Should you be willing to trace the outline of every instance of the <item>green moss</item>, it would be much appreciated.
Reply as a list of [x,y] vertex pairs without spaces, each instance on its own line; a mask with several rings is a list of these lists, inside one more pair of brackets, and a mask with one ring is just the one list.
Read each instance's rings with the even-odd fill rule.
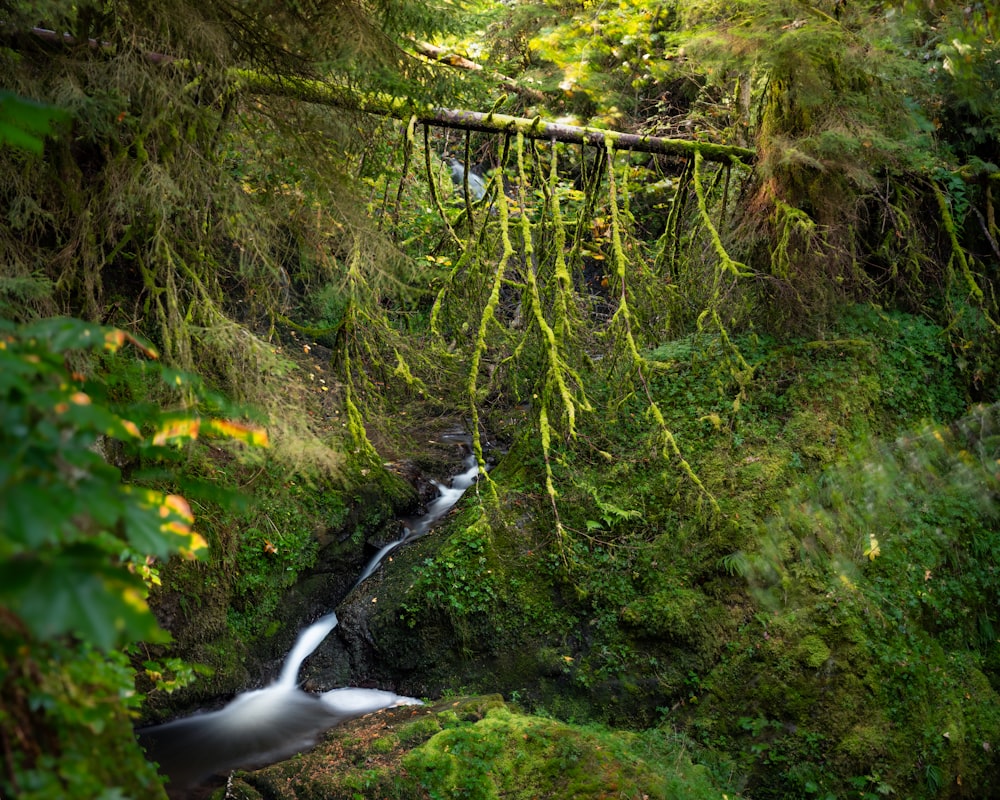
[[335,728],[313,752],[253,773],[236,773],[229,783],[226,796],[245,797],[265,796],[277,800],[332,799],[357,797],[412,798],[512,798],[537,799],[646,797],[650,798],[721,799],[722,792],[705,767],[692,762],[686,741],[656,729],[642,735],[578,726],[513,711],[496,696],[461,698],[418,709],[394,709]]
[[371,752],[375,754],[382,754],[392,752],[399,743],[397,737],[390,735],[379,737],[373,740],[370,745]]
[[412,746],[417,743],[426,740],[441,730],[441,723],[435,716],[423,716],[407,725],[402,727],[398,730],[397,737],[400,744],[404,746]]
[[796,649],[796,656],[803,665],[809,668],[818,669],[824,665],[831,657],[831,650],[819,636],[814,634],[811,634],[804,637],[799,643]]
[[[629,401],[604,418],[580,418],[586,449],[554,441],[550,455],[567,540],[555,547],[541,461],[529,435],[520,440],[492,475],[500,503],[487,508],[470,492],[446,525],[399,552],[377,583],[377,602],[364,613],[386,678],[407,675],[407,693],[434,697],[447,690],[500,691],[558,718],[648,727],[664,715],[710,752],[716,774],[730,774],[760,798],[799,797],[819,790],[848,797],[859,778],[873,791],[883,784],[919,797],[927,778],[912,768],[913,752],[948,781],[958,774],[989,778],[981,744],[993,739],[997,715],[964,700],[964,692],[992,698],[988,654],[962,660],[960,647],[990,642],[988,598],[997,596],[990,572],[996,561],[989,526],[972,524],[975,503],[940,492],[946,462],[929,456],[938,479],[926,485],[901,480],[901,470],[852,461],[842,472],[831,468],[872,431],[893,431],[908,415],[946,407],[951,388],[926,385],[947,373],[947,365],[930,357],[908,360],[908,346],[931,348],[933,331],[918,324],[904,346],[893,338],[907,320],[885,322],[872,310],[844,323],[844,336],[816,342],[741,342],[757,369],[741,403],[733,404],[727,377],[704,358],[678,364],[649,381],[692,465],[720,502],[722,515],[709,515],[683,477],[657,462]],[[460,788],[483,798],[522,791],[533,796],[602,796],[592,778],[606,770],[611,744],[595,744],[595,731],[523,715],[444,706],[409,719],[375,739],[337,740],[356,760],[377,759],[379,765],[350,771],[339,785],[325,776],[315,784],[332,798],[348,788],[363,796],[450,796]],[[650,775],[628,760],[614,766],[616,786],[663,797],[663,775]],[[872,530],[882,545],[874,561],[864,556]],[[414,780],[392,778],[394,758]],[[361,528],[363,514],[383,514],[370,508],[343,523]],[[563,760],[565,774],[551,775],[544,764]],[[540,751],[518,754],[526,735]],[[690,767],[687,777],[696,784],[705,769]],[[524,760],[522,787],[510,776]],[[893,385],[879,372],[894,363]],[[645,740],[614,734],[638,749]],[[353,498],[367,507],[368,493]]]
[[853,726],[837,745],[838,757],[843,758],[846,768],[856,774],[868,774],[878,763],[884,763],[884,759],[888,752],[888,745],[891,739],[891,732],[885,720],[876,716],[876,718]]
[[[497,798],[608,798],[625,796],[672,797],[719,797],[720,793],[702,770],[698,770],[677,752],[672,759],[666,758],[669,747],[656,745],[632,735],[577,727],[551,720],[517,714],[507,709],[495,709],[473,725],[444,730],[405,757],[404,765],[431,797],[449,797],[461,790],[465,796],[490,800]],[[663,759],[654,762],[651,750]]]

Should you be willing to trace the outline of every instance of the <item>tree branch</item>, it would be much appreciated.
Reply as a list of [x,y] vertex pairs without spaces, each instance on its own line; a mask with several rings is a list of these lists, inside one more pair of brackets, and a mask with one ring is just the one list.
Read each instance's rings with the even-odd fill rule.
[[544,102],[547,98],[543,92],[523,85],[507,75],[487,70],[480,64],[446,49],[426,42],[412,41],[413,47],[418,54],[434,61],[458,68],[478,72],[483,72],[496,80],[499,84],[513,92],[536,102]]
[[315,103],[355,109],[363,112],[407,120],[415,116],[420,123],[464,130],[498,133],[520,133],[531,139],[581,144],[604,148],[607,140],[617,149],[671,155],[692,156],[699,151],[705,160],[723,163],[753,163],[756,153],[748,148],[687,140],[671,139],[618,132],[599,128],[574,126],[543,121],[539,116],[533,119],[500,114],[435,107],[404,98],[375,95],[360,95],[321,81],[292,78],[278,78],[250,70],[232,70],[231,74],[243,89],[252,93],[277,95]]

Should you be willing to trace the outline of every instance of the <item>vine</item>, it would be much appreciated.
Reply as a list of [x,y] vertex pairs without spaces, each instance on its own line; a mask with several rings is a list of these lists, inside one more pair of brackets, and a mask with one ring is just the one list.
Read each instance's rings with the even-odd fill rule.
[[[413,151],[415,126],[417,121],[416,116],[411,116],[406,125],[404,133],[403,158],[393,212],[393,221],[398,227],[404,189],[409,171],[409,166]],[[379,221],[380,227],[384,218],[384,214]],[[388,181],[386,185],[388,191]]]
[[[527,300],[537,327],[541,335],[546,362],[545,373],[538,401],[538,422],[546,477],[545,486],[553,512],[559,549],[564,562],[568,564],[564,548],[565,532],[559,512],[551,456],[552,428],[548,417],[553,393],[557,394],[567,418],[567,433],[572,439],[576,434],[576,407],[589,412],[592,408],[583,391],[583,379],[569,364],[563,351],[566,325],[566,308],[570,283],[569,274],[562,256],[564,233],[555,233],[556,258],[555,305],[555,328],[546,319],[535,273],[534,252],[529,215],[524,210],[527,204],[525,190],[528,180],[524,163],[524,136],[518,133],[516,143],[518,171],[521,230],[524,248],[525,278],[528,294]],[[555,229],[561,232],[561,220],[558,215],[558,193],[555,185],[556,159],[554,154],[549,178]],[[574,383],[579,394],[575,398],[567,381],[567,376]],[[506,207],[506,197],[500,203]]]
[[721,268],[736,278],[743,277],[750,277],[750,271],[748,266],[731,258],[723,245],[719,233],[708,212],[705,192],[701,180],[701,170],[703,159],[700,153],[696,151],[694,157],[692,180],[696,195],[698,207],[703,224],[708,232],[714,248],[719,258]]
[[424,124],[424,154],[427,182],[432,200],[450,238],[462,249],[463,244],[453,228],[439,196],[431,160],[431,150],[429,135],[429,126]]
[[750,277],[749,267],[741,262],[735,261],[728,253],[708,212],[706,196],[701,180],[702,159],[696,152],[693,166],[692,181],[702,222],[707,230],[719,260],[719,266],[714,272],[712,293],[707,306],[699,315],[697,321],[698,330],[702,330],[705,319],[710,319],[717,331],[724,350],[735,365],[732,369],[732,373],[739,386],[739,391],[733,403],[734,412],[738,410],[745,395],[746,386],[753,374],[753,368],[745,359],[739,349],[732,341],[718,311],[722,295],[722,280],[727,274],[734,284],[739,278]]
[[[964,250],[959,241],[955,222],[950,210],[946,196],[937,183],[932,183],[932,189],[936,198],[944,229],[948,237],[951,251],[947,265],[947,269],[950,274],[956,261],[967,286],[970,296],[981,303],[984,298],[983,291],[978,285],[973,274]],[[991,322],[996,328],[996,323]]]
[[[496,192],[498,216],[501,235],[502,250],[491,277],[490,292],[481,314],[478,328],[471,353],[466,390],[471,420],[472,445],[480,470],[480,474],[484,476],[492,497],[496,498],[495,488],[487,473],[481,438],[479,413],[478,380],[482,357],[488,347],[487,336],[490,324],[495,318],[500,299],[501,289],[505,272],[514,252],[509,233],[509,215],[506,195],[502,190]],[[500,166],[488,189],[495,185],[509,154],[509,136],[504,138],[500,161]]]
[[614,173],[614,153],[612,141],[608,140],[605,145],[607,164],[609,205],[611,221],[614,278],[618,292],[618,306],[612,319],[612,324],[619,323],[623,332],[627,357],[642,386],[648,405],[648,412],[657,427],[661,454],[665,460],[676,459],[681,470],[709,502],[716,513],[720,511],[717,501],[697,475],[683,455],[650,389],[647,370],[657,368],[656,363],[643,358],[636,343],[632,328],[632,320],[628,302],[627,281],[627,259],[622,242],[620,214],[618,208],[617,191]]
[[[563,349],[562,336],[557,333],[560,312],[556,312],[557,325],[555,329],[546,320],[532,261],[534,250],[532,242],[530,218],[526,213],[521,213],[521,228],[524,245],[525,267],[525,278],[528,290],[528,300],[537,326],[542,337],[547,367],[541,401],[542,409],[549,405],[549,390],[551,386],[557,391],[568,421],[567,428],[569,437],[574,437],[576,430],[576,406],[579,401],[581,410],[590,411],[591,407],[582,391],[583,380],[577,372],[568,365]],[[526,203],[523,186],[527,183],[523,158],[523,135],[517,134],[517,157],[520,185],[520,200],[523,209]],[[556,280],[557,306],[565,308],[566,299],[565,285]],[[569,376],[580,392],[580,400],[574,397],[567,382]]]

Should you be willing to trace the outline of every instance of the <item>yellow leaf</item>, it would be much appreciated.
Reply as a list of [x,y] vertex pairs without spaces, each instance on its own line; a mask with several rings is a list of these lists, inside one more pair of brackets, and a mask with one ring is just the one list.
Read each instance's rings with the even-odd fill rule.
[[126,335],[124,331],[117,329],[107,330],[104,336],[104,346],[107,351],[113,353],[117,351],[126,341]]
[[135,423],[126,419],[122,419],[121,422],[122,426],[129,434],[138,439],[141,438],[141,434]]
[[122,599],[135,610],[144,613],[148,611],[148,606],[142,595],[134,587],[126,587],[122,593]]
[[165,497],[163,503],[163,507],[179,516],[188,523],[194,523],[194,516],[189,504],[183,496],[172,494]]
[[201,535],[193,531],[189,535],[190,543],[190,547],[182,547],[179,552],[186,560],[194,560],[198,558],[198,552],[204,550],[208,550],[208,545],[206,541]]
[[864,555],[870,559],[868,560],[874,561],[880,554],[880,548],[879,543],[875,536],[870,534],[869,537],[869,548],[864,551]]
[[206,422],[206,429],[215,434],[229,437],[253,446],[265,447],[270,446],[266,429],[259,426],[221,419],[211,419]]
[[161,446],[174,439],[184,438],[197,439],[200,428],[200,419],[187,417],[167,421],[160,426],[153,438],[153,445]]

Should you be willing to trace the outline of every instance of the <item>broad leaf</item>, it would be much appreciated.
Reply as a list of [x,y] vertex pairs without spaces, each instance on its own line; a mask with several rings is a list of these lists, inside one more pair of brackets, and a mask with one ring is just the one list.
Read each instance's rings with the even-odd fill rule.
[[165,641],[168,635],[159,628],[145,601],[145,588],[140,577],[110,563],[106,554],[88,545],[77,545],[49,558],[39,556],[12,560],[0,565],[0,599],[39,638],[45,639],[66,634],[74,634],[106,650],[130,640]]

